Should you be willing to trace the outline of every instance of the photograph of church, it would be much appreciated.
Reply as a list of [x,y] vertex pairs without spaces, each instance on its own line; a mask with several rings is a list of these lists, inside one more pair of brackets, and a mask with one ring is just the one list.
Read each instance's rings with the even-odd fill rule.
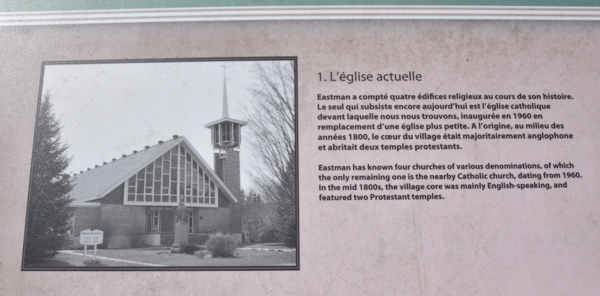
[[[251,98],[267,96],[277,98],[260,86],[268,77],[266,71],[274,71],[284,78],[282,70],[296,69],[293,61],[243,59],[239,60],[200,60],[119,61],[79,63],[51,63],[45,66],[38,117],[49,117],[47,127],[37,121],[24,256],[26,262],[29,249],[42,243],[55,244],[52,254],[78,254],[83,247],[80,235],[85,230],[101,230],[104,234],[101,249],[122,249],[169,248],[174,253],[183,253],[186,246],[203,246],[212,236],[231,236],[238,246],[248,242],[273,241],[278,227],[288,232],[294,226],[292,239],[297,239],[297,201],[287,208],[277,207],[277,201],[293,190],[285,205],[296,196],[296,171],[295,126],[277,127],[282,119],[264,115],[269,107]],[[262,149],[268,142],[248,130],[261,116],[273,122],[261,131],[276,143],[291,142],[292,146],[282,148],[285,169],[278,172],[267,163],[273,152],[265,154]],[[295,77],[287,76],[293,79],[277,86],[292,103],[288,117],[295,122],[295,89],[288,86],[295,84]],[[49,188],[36,189],[34,185],[37,170],[44,174],[52,164],[61,175],[47,176]],[[256,208],[268,209],[260,219],[269,220],[270,228],[257,235],[252,223],[256,223]],[[47,151],[36,151],[36,144],[43,141],[44,132],[51,134],[44,150],[56,150],[43,156],[58,155],[54,164],[38,157]],[[40,238],[34,224],[57,235]],[[49,209],[61,203],[61,210],[53,212]],[[38,209],[38,202],[48,204]]]
[[[236,205],[240,200],[240,180],[239,151],[231,150],[215,153],[215,170],[211,169],[185,137],[174,136],[174,139],[153,146],[90,170],[83,172],[72,177],[73,190],[70,196],[75,200],[70,204],[75,210],[75,214],[71,220],[74,235],[72,241],[73,247],[78,245],[78,234],[81,230],[102,228],[106,234],[111,234],[106,243],[107,248],[125,248],[139,246],[173,245],[176,213],[174,209],[178,204],[179,199],[183,197],[187,210],[187,224],[190,243],[204,243],[210,233],[222,233],[233,234],[241,243],[241,219],[239,211],[234,210]],[[239,130],[239,123],[224,121],[215,125],[215,147],[219,147],[220,143],[229,142],[227,147],[235,148],[234,139],[226,140],[230,132],[239,143],[240,135],[233,132],[232,124]],[[231,128],[229,132],[221,132],[227,128]]]

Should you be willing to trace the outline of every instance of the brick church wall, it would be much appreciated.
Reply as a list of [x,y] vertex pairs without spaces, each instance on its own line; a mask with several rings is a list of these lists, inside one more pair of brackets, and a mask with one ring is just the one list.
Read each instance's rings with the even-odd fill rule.
[[99,229],[104,231],[105,233],[106,244],[108,248],[129,248],[138,244],[137,237],[145,233],[145,211],[144,207],[138,206],[130,206],[106,204],[100,207],[100,224]]

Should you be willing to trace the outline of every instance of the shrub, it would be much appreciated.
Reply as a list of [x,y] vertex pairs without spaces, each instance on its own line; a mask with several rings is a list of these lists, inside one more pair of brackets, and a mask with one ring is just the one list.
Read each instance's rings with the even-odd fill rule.
[[183,252],[187,254],[193,255],[196,251],[200,250],[202,249],[198,246],[194,245],[188,245],[184,248]]
[[212,253],[214,257],[233,257],[235,252],[237,248],[237,244],[235,240],[232,236],[226,235],[217,235],[212,237],[207,241],[205,245],[206,249]]

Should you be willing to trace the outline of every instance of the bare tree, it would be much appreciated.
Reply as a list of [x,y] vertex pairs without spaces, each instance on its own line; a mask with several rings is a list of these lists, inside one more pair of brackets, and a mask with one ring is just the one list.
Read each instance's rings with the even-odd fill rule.
[[263,201],[258,194],[251,190],[248,194],[244,194],[242,203],[243,209],[242,221],[245,233],[247,233],[249,242],[253,243],[260,242],[264,242],[265,236],[273,229],[276,212],[276,209],[272,206],[276,206],[276,204]]
[[294,67],[293,61],[273,61],[269,63],[257,63],[255,71],[260,82],[252,91],[253,95],[252,104],[247,110],[247,116],[249,129],[252,134],[249,143],[252,148],[255,163],[251,175],[260,193],[268,202],[277,204],[278,235],[289,245],[295,245],[296,241],[296,148],[295,135],[296,112],[295,108]]

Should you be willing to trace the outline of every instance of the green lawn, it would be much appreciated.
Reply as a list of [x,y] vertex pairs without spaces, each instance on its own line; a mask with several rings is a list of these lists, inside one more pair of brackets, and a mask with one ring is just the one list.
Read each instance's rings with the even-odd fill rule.
[[[290,251],[282,252],[280,247],[270,246],[271,251],[248,249],[240,249],[236,250],[237,256],[233,258],[200,258],[196,255],[180,254],[171,254],[170,250],[166,249],[121,249],[97,250],[97,257],[104,257],[129,261],[133,262],[123,262],[98,258],[103,267],[146,267],[161,268],[133,263],[134,262],[161,265],[168,267],[265,267],[273,266],[276,267],[296,265],[296,250]],[[77,250],[72,253],[60,253],[53,259],[30,267],[54,267],[83,266],[83,250]],[[93,250],[88,250],[88,259],[93,259]]]

